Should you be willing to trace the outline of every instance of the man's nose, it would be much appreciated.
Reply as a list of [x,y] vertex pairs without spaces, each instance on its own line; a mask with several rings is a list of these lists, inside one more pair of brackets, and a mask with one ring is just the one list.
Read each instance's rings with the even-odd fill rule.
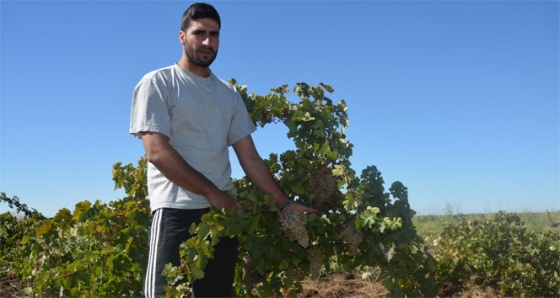
[[211,39],[210,35],[206,35],[202,42],[202,44],[207,46],[211,44]]

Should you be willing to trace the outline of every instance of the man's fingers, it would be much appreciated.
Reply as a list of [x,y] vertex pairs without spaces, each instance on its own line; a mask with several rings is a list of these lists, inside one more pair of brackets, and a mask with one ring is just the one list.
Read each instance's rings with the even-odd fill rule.
[[319,211],[317,210],[298,203],[294,203],[287,207],[287,210],[298,212],[316,213]]

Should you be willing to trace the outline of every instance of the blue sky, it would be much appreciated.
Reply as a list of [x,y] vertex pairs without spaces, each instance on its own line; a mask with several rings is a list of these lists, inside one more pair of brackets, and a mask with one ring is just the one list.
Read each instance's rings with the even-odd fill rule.
[[[349,108],[350,125],[346,138],[355,146],[351,164],[358,173],[369,165],[376,165],[383,174],[387,188],[397,179],[408,187],[411,207],[422,214],[442,213],[450,206],[459,212],[539,211],[560,209],[559,1],[546,1],[219,1],[212,2],[222,16],[221,42],[218,56],[211,69],[222,79],[234,78],[251,92],[264,95],[273,87],[301,82],[317,85],[321,82],[334,86],[333,100],[345,99]],[[132,90],[140,78],[149,71],[176,63],[182,51],[178,38],[180,17],[190,3],[185,1],[4,1],[0,3],[1,35],[0,190],[47,215],[53,215],[63,206],[73,211],[75,203],[84,200],[109,202],[125,195],[114,188],[110,170],[114,162],[135,163],[143,153],[141,142],[127,134]],[[267,126],[253,135],[262,157],[292,148],[283,126]],[[234,178],[243,174],[234,158]],[[8,209],[5,204],[0,204],[0,213]]]

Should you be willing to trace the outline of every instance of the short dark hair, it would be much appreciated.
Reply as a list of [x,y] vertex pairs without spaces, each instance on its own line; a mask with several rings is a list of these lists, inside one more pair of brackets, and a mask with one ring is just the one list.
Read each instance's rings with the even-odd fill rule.
[[185,31],[189,26],[191,21],[196,19],[209,18],[215,20],[221,28],[221,24],[220,17],[216,9],[212,5],[205,3],[194,3],[185,11],[182,18],[181,27],[181,31]]

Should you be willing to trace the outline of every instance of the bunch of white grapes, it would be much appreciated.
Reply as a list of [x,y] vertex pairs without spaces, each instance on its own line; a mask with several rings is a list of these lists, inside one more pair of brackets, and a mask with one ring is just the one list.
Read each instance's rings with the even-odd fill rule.
[[351,225],[346,225],[342,231],[341,236],[344,241],[348,246],[348,250],[351,255],[357,255],[359,251],[358,246],[359,248],[359,246],[363,240],[363,236],[359,231],[355,231]]
[[332,204],[331,200],[335,196],[338,189],[336,180],[332,174],[332,169],[326,166],[320,166],[317,172],[311,179],[311,184],[313,188],[315,197],[314,200],[314,205],[319,206],[323,203],[327,203]]
[[307,250],[307,256],[310,263],[309,268],[309,273],[313,279],[317,279],[320,275],[323,265],[324,255],[322,251],[319,247],[315,246],[313,246]]
[[309,236],[306,227],[307,220],[306,222],[305,214],[300,212],[292,212],[285,210],[281,212],[279,219],[281,224],[281,228],[285,235],[292,241],[297,241],[299,245],[305,248],[309,245]]

